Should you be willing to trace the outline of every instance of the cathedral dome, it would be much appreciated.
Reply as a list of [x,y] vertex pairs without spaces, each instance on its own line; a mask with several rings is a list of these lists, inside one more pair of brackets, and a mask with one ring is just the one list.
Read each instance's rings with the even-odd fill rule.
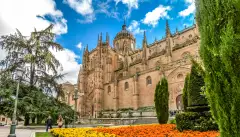
[[122,30],[119,32],[117,34],[114,39],[114,41],[125,38],[128,38],[134,40],[135,39],[132,33],[127,30],[126,28],[126,24],[124,23],[123,27],[122,25]]

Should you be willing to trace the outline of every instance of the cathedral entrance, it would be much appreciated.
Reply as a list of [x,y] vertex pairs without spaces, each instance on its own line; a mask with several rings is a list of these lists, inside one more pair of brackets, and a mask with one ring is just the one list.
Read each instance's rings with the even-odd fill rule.
[[92,105],[91,117],[92,116],[94,116],[94,105]]
[[182,110],[184,108],[182,100],[182,94],[181,94],[177,96],[176,101],[176,105],[178,110]]

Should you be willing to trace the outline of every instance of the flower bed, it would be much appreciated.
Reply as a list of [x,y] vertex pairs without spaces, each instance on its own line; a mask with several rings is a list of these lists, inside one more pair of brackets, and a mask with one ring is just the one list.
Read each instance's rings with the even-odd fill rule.
[[115,127],[107,128],[78,128],[72,129],[74,128],[62,129],[55,129],[51,130],[51,134],[52,133],[54,137],[78,137],[82,136],[91,137],[216,137],[220,134],[216,131],[198,132],[200,131],[189,131],[179,132],[174,124],[167,124],[161,125],[157,124],[153,124],[151,125],[147,125],[131,126],[121,127],[113,128]]

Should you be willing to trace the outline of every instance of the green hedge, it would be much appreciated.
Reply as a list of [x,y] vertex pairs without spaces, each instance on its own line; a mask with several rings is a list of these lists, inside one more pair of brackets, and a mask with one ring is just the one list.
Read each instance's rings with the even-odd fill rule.
[[136,110],[139,111],[144,112],[148,112],[155,111],[156,110],[155,106],[147,106],[145,107],[140,107]]
[[177,128],[179,131],[188,130],[208,131],[209,130],[218,130],[218,126],[214,121],[210,113],[210,112],[205,111],[207,112],[198,113],[200,112],[188,112],[180,113],[176,115],[176,120]]
[[202,92],[201,87],[205,86],[204,85],[204,80],[203,75],[202,77],[200,73],[199,75],[198,69],[196,65],[197,64],[193,64],[191,70],[191,72],[189,78],[187,90],[188,94],[187,92],[188,98],[188,106],[196,106],[200,105],[201,106],[209,104],[207,102],[207,98],[206,100],[205,96],[202,96],[201,93]]
[[209,111],[210,109],[210,107],[208,106],[203,105],[205,106],[195,106],[187,107],[187,111],[192,112],[200,112]]

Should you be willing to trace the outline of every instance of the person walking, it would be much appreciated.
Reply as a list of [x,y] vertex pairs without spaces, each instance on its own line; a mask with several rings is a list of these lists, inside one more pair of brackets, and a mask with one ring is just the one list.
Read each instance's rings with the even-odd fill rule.
[[46,131],[47,133],[49,128],[52,129],[52,119],[50,115],[46,121]]
[[57,121],[58,127],[58,128],[62,128],[63,124],[63,119],[61,115],[60,114]]

